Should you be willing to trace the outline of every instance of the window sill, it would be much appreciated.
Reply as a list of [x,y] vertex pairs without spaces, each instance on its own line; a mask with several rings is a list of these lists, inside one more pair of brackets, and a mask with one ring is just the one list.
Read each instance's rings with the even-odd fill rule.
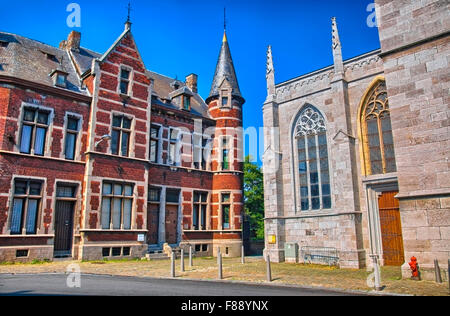
[[128,230],[122,229],[124,230],[118,229],[80,229],[80,233],[87,232],[107,233],[147,233],[148,231],[149,230],[144,230],[132,229]]
[[242,232],[242,229],[225,229],[223,230],[183,230],[184,233],[221,233],[238,232]]
[[12,234],[3,235],[0,235],[0,238],[53,238],[54,236],[55,235],[47,234],[40,234],[30,235]]
[[19,152],[9,151],[4,150],[0,150],[0,154],[8,154],[15,155],[23,157],[30,158],[45,159],[63,162],[75,164],[83,164],[84,166],[85,162],[83,161],[78,161],[70,160],[59,158],[48,156],[44,156],[28,154],[24,154]]

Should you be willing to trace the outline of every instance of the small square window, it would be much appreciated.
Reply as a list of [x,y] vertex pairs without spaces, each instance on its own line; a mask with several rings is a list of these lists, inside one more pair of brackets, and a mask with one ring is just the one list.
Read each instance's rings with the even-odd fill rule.
[[74,131],[78,131],[78,127],[79,119],[72,117],[70,117],[68,118],[67,129]]
[[114,257],[121,256],[121,250],[123,250],[119,247],[116,247],[112,248],[112,256]]
[[104,183],[103,186],[103,195],[107,195],[112,194],[112,185],[109,183]]
[[120,90],[121,94],[127,95],[128,93],[128,87],[129,83],[126,81],[121,81],[120,86]]
[[123,117],[121,116],[114,116],[113,119],[113,126],[116,127],[122,127],[122,121]]
[[166,202],[173,203],[177,203],[179,202],[179,198],[180,192],[179,190],[169,189],[166,192]]
[[222,106],[228,106],[228,97],[222,97]]
[[15,184],[15,195],[27,194],[26,193],[27,187],[27,183],[23,181],[16,181]]
[[28,257],[28,254],[29,250],[17,250],[16,253],[16,258],[27,257]]
[[24,121],[33,122],[34,122],[35,115],[36,111],[32,109],[25,109],[24,116]]
[[170,140],[173,141],[177,141],[178,137],[178,130],[176,129],[171,129],[170,132]]
[[108,257],[110,256],[110,252],[111,248],[102,248],[102,256],[104,257]]
[[73,186],[68,186],[58,185],[57,188],[57,197],[66,198],[74,198],[75,196],[75,187]]
[[36,121],[40,124],[44,124],[47,125],[48,123],[49,113],[47,112],[43,112],[39,111],[38,116],[38,120]]
[[30,195],[34,195],[37,196],[41,195],[41,183],[31,182],[30,185]]
[[125,186],[124,195],[127,196],[132,196],[133,194],[133,187],[131,185],[127,185]]
[[130,252],[130,247],[124,247],[123,250],[123,256],[130,256],[131,250]]
[[208,245],[206,244],[202,244],[201,247],[201,251],[205,252],[208,251]]
[[230,202],[230,194],[222,194],[222,201],[223,203],[227,203]]
[[130,71],[126,70],[127,69],[122,69],[121,72],[121,78],[124,79],[128,80],[130,77]]
[[196,252],[200,252],[202,248],[201,246],[203,245],[198,244],[196,245],[195,246],[195,250]]
[[130,129],[131,128],[132,120],[125,117],[123,119],[123,128],[128,129]]
[[152,202],[159,202],[160,200],[160,189],[149,189],[149,191],[148,200]]
[[66,76],[64,75],[58,74],[56,78],[56,85],[61,87],[65,87],[66,85]]

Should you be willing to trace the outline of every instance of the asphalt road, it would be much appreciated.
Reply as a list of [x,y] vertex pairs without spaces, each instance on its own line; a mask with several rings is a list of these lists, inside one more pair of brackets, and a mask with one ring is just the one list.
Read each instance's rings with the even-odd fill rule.
[[80,275],[80,288],[71,288],[67,286],[67,275],[59,274],[38,274],[36,275],[0,275],[0,296],[29,296],[52,295],[75,296],[79,295],[88,296],[96,295],[107,296],[182,296],[186,297],[205,296],[224,296],[233,297],[258,296],[262,297],[277,296],[327,296],[346,295],[344,293],[318,289],[307,289],[295,287],[244,284],[227,282],[211,282],[174,279],[160,279],[91,275]]

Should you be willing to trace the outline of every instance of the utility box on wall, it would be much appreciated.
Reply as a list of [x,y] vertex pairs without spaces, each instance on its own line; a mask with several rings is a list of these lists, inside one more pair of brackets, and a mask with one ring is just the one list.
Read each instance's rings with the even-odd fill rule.
[[286,243],[285,246],[285,261],[291,263],[298,263],[298,250],[299,248],[297,243]]

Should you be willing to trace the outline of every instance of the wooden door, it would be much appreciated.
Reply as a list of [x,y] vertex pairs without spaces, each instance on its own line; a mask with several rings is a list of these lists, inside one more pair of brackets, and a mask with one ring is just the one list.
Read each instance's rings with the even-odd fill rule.
[[149,202],[148,206],[147,211],[148,209],[147,218],[147,227],[148,231],[147,238],[147,243],[150,245],[154,244],[158,244],[159,224],[159,216],[160,212],[159,208],[160,208],[159,204],[150,204]]
[[394,191],[384,192],[378,199],[379,205],[379,210],[381,231],[383,250],[384,264],[388,266],[401,266],[404,262],[404,253],[402,233],[401,222],[399,207],[399,203],[395,196],[399,193]]
[[177,237],[178,215],[178,205],[173,205],[167,204],[166,207],[166,219],[165,223],[166,237],[166,243],[171,244],[176,244],[177,242]]
[[70,201],[56,201],[55,222],[55,229],[54,252],[54,256],[70,256],[72,247],[73,227],[74,202]]

